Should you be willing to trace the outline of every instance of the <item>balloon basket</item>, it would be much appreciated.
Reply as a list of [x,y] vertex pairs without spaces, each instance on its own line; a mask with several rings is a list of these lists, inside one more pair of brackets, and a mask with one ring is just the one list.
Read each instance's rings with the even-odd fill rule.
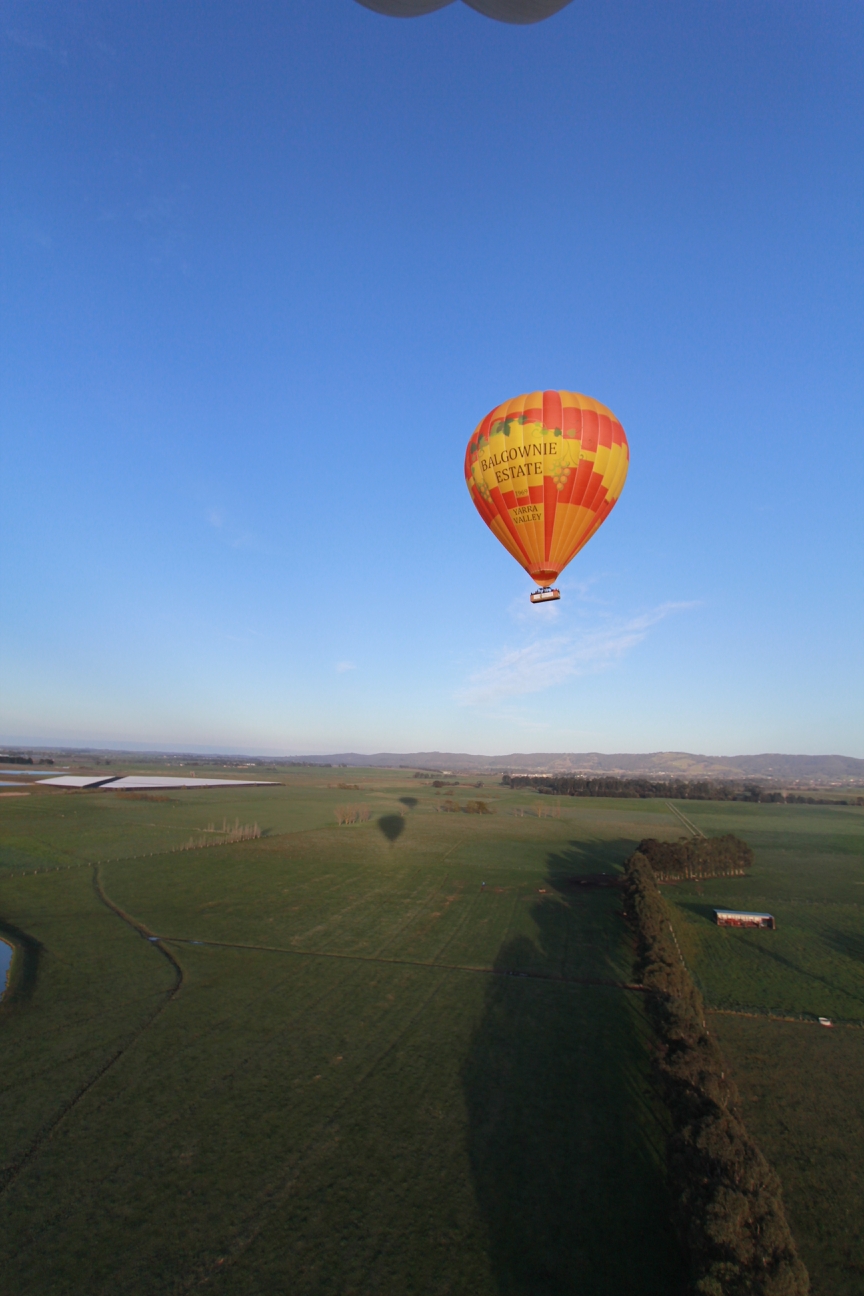
[[530,593],[530,601],[533,603],[542,603],[560,599],[560,592],[557,588],[547,587],[542,587]]

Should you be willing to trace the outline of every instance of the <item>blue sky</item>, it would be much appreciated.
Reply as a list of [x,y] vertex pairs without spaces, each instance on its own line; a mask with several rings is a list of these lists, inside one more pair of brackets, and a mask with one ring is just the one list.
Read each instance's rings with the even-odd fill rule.
[[[287,753],[349,750],[827,752],[864,756],[862,219],[864,215],[864,10],[859,3],[578,1],[537,27],[506,27],[456,4],[420,20],[385,19],[348,0],[151,0],[81,3],[6,0],[2,16],[2,474],[0,478],[0,737],[3,741],[126,744]],[[475,515],[461,476],[465,444],[476,423],[502,399],[547,386],[586,392],[612,407],[628,432],[633,463],[618,508],[562,577],[560,605],[531,607],[530,582]]]

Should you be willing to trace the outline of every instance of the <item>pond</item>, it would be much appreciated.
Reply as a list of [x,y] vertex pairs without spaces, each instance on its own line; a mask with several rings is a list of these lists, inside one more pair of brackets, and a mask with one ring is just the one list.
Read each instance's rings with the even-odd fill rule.
[[2,998],[7,986],[7,978],[13,953],[13,947],[4,940],[0,939],[0,998]]

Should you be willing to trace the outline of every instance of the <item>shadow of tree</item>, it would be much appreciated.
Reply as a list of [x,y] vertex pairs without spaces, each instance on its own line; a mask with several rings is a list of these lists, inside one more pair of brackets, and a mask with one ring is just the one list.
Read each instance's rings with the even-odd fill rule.
[[[488,1230],[492,1267],[501,1296],[673,1296],[684,1289],[682,1258],[670,1225],[670,1206],[665,1185],[665,1135],[650,1086],[646,1027],[638,999],[621,990],[599,986],[576,986],[520,974],[519,970],[558,963],[558,949],[585,935],[585,914],[597,900],[598,912],[588,923],[617,921],[602,890],[571,904],[556,897],[532,907],[538,940],[519,935],[501,945],[462,1075],[469,1125],[469,1155],[478,1203]],[[621,861],[621,852],[573,843],[573,849],[550,857],[550,881]]]
[[410,796],[399,797],[400,803],[406,806],[409,810],[415,808],[418,803],[418,799]]
[[784,969],[790,971],[804,979],[825,986],[828,990],[838,992],[864,1003],[864,996],[820,973],[810,970],[782,954],[746,938],[740,935],[733,928],[734,934],[732,938],[740,943],[746,943],[749,952],[753,952],[767,960],[773,961]]
[[390,842],[394,842],[401,834],[404,830],[405,826],[405,821],[402,815],[396,814],[380,816],[377,822],[379,829]]
[[833,929],[824,935],[826,942],[835,952],[858,962],[864,963],[864,933]]
[[618,839],[591,841],[573,841],[557,852],[550,853],[547,858],[548,877],[551,884],[557,888],[570,877],[585,874],[604,872],[619,874],[623,872],[623,864],[639,844],[634,839]]
[[719,905],[716,906],[698,902],[679,900],[676,901],[677,907],[716,926],[715,907],[723,907]]

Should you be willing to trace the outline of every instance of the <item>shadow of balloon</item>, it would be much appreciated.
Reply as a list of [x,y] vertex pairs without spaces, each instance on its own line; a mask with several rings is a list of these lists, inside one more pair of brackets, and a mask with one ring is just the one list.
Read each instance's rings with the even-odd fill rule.
[[418,799],[410,796],[399,797],[400,803],[406,806],[409,810],[414,808],[418,803]]
[[377,822],[380,830],[390,842],[395,842],[404,830],[405,826],[405,820],[400,814],[392,814],[379,817]]
[[488,1231],[490,1260],[499,1296],[678,1296],[685,1289],[682,1259],[670,1222],[671,1209],[665,1182],[665,1133],[662,1114],[653,1092],[649,1062],[650,1036],[638,998],[617,987],[563,982],[556,974],[579,970],[579,951],[596,951],[582,972],[609,975],[601,945],[606,932],[618,944],[624,936],[616,891],[598,887],[569,898],[567,879],[577,871],[619,866],[627,844],[602,856],[589,840],[549,857],[548,894],[531,907],[532,933],[513,934],[500,946],[460,1074],[468,1119],[467,1147],[477,1204]]

